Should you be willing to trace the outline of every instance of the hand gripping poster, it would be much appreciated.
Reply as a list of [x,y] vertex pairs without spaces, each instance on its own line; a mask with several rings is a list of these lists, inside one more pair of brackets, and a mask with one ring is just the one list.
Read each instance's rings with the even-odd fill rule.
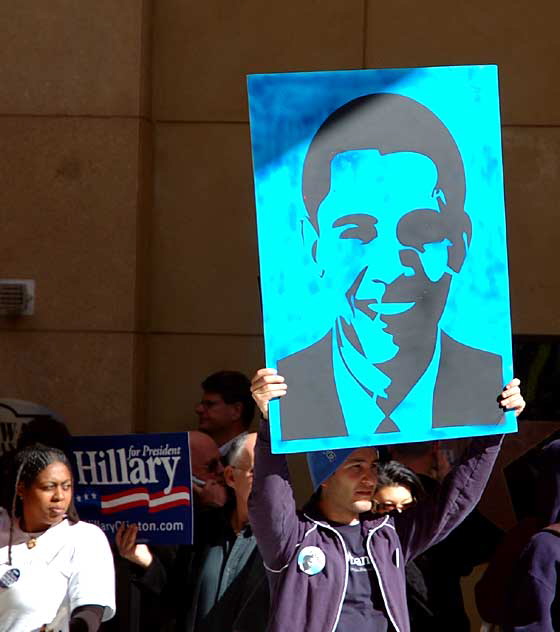
[[192,515],[191,476],[188,437],[188,433],[166,433],[162,434],[144,434],[72,437],[71,444],[75,484],[74,499],[80,518],[98,525],[112,541],[120,525],[138,524],[138,542],[148,542],[152,544],[192,544]]
[[497,405],[497,395],[513,375],[497,66],[472,66],[251,75],[248,84],[266,355],[266,363],[286,378],[288,394],[271,404],[270,417],[273,451],[287,453],[485,435],[517,430],[513,413],[503,413]]

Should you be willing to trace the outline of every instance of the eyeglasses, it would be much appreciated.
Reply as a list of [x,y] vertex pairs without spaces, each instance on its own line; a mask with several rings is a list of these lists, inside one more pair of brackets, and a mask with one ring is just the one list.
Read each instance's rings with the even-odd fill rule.
[[417,503],[414,499],[409,502],[401,503],[396,503],[389,501],[384,502],[374,501],[374,506],[376,511],[380,513],[386,513],[397,510],[400,513],[405,510],[411,508]]
[[198,406],[202,406],[204,408],[209,409],[224,402],[221,400],[215,400],[203,399],[199,401]]
[[214,458],[207,462],[204,466],[204,467],[208,473],[213,474],[215,474],[220,473],[223,467],[220,460],[218,458]]
[[248,468],[243,468],[236,466],[230,466],[234,469],[236,469],[247,473],[249,476],[253,476],[254,474],[254,468],[246,469]]

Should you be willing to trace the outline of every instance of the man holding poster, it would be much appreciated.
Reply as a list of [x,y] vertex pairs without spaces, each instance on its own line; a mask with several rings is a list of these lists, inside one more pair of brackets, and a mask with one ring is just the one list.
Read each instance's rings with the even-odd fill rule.
[[[285,456],[271,453],[268,423],[263,418],[255,451],[255,476],[249,504],[249,517],[268,573],[271,590],[271,617],[267,631],[282,632],[288,629],[320,632],[410,632],[405,587],[405,564],[426,549],[441,540],[465,518],[479,500],[499,451],[501,437],[496,435],[474,439],[464,458],[446,477],[438,493],[428,496],[406,511],[380,515],[372,514],[372,497],[376,482],[377,450],[372,447],[319,451],[308,455],[315,492],[302,511],[297,512]],[[285,396],[289,386],[274,369],[260,369],[253,379],[252,393],[265,419],[270,400]],[[513,380],[499,395],[499,407],[520,413],[525,405],[517,380]],[[471,395],[466,391],[458,406]]]

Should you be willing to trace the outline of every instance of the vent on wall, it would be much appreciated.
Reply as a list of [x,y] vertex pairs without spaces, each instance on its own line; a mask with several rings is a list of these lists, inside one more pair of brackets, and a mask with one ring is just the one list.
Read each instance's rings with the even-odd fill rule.
[[31,280],[22,280],[0,279],[0,317],[13,317],[25,315],[32,315],[34,311],[35,282]]

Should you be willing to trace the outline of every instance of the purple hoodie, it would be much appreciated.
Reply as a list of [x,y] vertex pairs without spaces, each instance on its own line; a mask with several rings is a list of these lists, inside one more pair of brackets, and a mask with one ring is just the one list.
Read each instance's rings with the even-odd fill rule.
[[[255,452],[255,475],[249,503],[250,521],[267,570],[271,589],[269,632],[335,632],[346,592],[348,573],[346,545],[339,533],[316,512],[300,512],[296,509],[285,456],[271,454],[268,424],[262,421]],[[404,568],[407,561],[442,539],[468,515],[481,496],[499,451],[501,435],[474,439],[463,461],[447,476],[438,492],[401,514],[376,517],[369,513],[360,514],[361,529],[378,582],[388,619],[396,632],[410,632],[406,601]],[[299,551],[306,546],[318,547],[327,560],[322,571],[313,576],[300,571],[297,560]]]
[[537,491],[537,506],[539,525],[545,528],[532,537],[519,559],[511,578],[508,597],[508,606],[507,623],[503,626],[504,632],[554,632],[560,630],[560,531],[560,525],[556,524],[554,528],[546,529],[549,525],[560,522],[560,439],[546,446],[541,453],[541,473],[539,477]]

